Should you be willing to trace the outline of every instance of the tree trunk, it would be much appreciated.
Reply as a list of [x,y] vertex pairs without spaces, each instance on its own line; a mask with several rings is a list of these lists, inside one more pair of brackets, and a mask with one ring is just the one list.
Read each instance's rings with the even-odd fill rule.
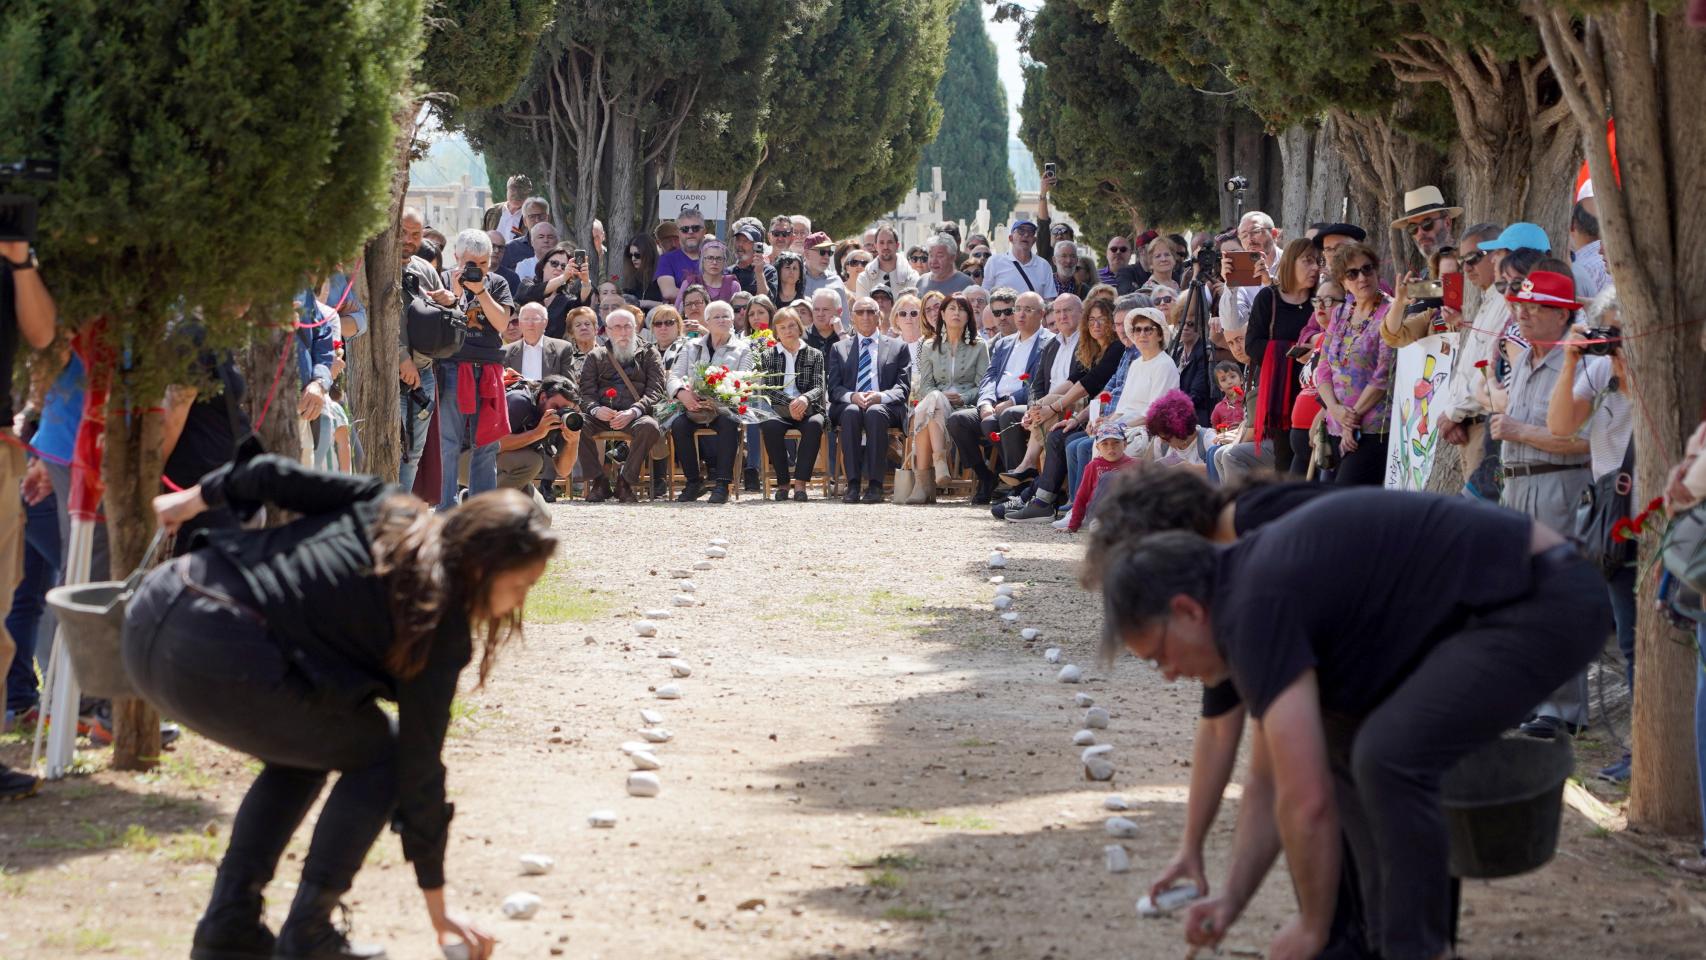
[[661,189],[662,160],[654,159],[646,163],[644,171],[644,183],[641,204],[640,226],[650,232],[650,226],[658,223],[658,195]]
[[1346,208],[1348,200],[1348,175],[1343,157],[1333,146],[1332,118],[1328,117],[1312,131],[1310,153],[1312,164],[1308,189],[1309,199],[1303,219],[1305,224],[1316,222],[1353,222]]
[[[103,502],[108,528],[112,577],[121,578],[140,564],[154,531],[152,498],[160,493],[162,415],[140,411],[159,408],[157,399],[134,396],[119,378],[113,387],[108,406],[103,459],[103,479],[106,485]],[[114,741],[111,768],[118,770],[148,770],[156,764],[162,751],[158,714],[144,699],[122,698],[113,700]]]
[[[237,364],[248,387],[245,399],[248,414],[265,451],[301,462],[302,448],[297,415],[297,406],[302,390],[293,343],[286,343],[295,336],[292,330],[281,331],[274,327],[260,327],[246,349],[236,354]],[[267,400],[270,392],[274,396],[269,407]]]
[[409,160],[414,144],[416,105],[411,101],[398,111],[397,159],[392,178],[388,225],[366,243],[363,270],[366,289],[361,291],[369,318],[368,332],[347,344],[348,362],[353,374],[352,417],[363,440],[363,471],[391,482],[398,476],[402,450],[399,423],[399,346],[401,342],[401,262],[398,250],[398,227],[409,180]]
[[1308,214],[1311,199],[1310,192],[1311,177],[1314,158],[1311,149],[1314,140],[1312,131],[1303,124],[1295,124],[1282,132],[1277,139],[1280,156],[1281,205],[1275,216],[1287,239],[1303,236],[1309,223]]
[[[1706,244],[1706,226],[1689,206],[1706,188],[1706,103],[1698,95],[1699,78],[1706,74],[1706,34],[1685,26],[1683,13],[1654,18],[1646,3],[1629,0],[1587,18],[1580,33],[1569,12],[1535,0],[1529,6],[1566,97],[1578,136],[1587,144],[1607,260],[1617,286],[1629,376],[1628,389],[1636,401],[1637,488],[1642,499],[1659,492],[1706,400],[1706,368],[1692,324],[1694,307],[1706,300],[1706,264],[1697,254]],[[1639,665],[1633,715],[1634,764],[1628,815],[1632,827],[1698,836],[1701,827],[1694,742],[1678,732],[1690,730],[1698,665],[1692,641],[1653,613],[1657,577],[1646,576],[1639,585],[1636,659]],[[1607,116],[1616,116],[1621,182],[1614,175],[1604,133]],[[1642,541],[1642,570],[1655,563],[1656,536]]]
[[[613,109],[610,118],[610,147],[609,168],[610,190],[605,207],[607,212],[606,227],[607,244],[613,249],[636,233],[636,203],[639,181],[641,177],[638,122],[636,115]],[[597,276],[607,276],[614,271],[605,267]]]

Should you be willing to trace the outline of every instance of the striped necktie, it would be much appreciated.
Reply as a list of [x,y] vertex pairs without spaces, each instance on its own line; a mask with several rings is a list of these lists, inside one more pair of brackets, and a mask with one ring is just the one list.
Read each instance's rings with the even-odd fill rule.
[[875,390],[874,376],[872,356],[872,338],[861,338],[860,345],[860,354],[858,364],[858,383],[860,392],[867,392]]

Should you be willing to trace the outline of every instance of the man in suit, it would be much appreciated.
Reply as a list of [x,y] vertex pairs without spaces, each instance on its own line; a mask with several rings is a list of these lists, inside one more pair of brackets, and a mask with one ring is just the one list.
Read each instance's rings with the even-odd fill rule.
[[[589,422],[580,435],[580,461],[593,471],[604,461],[593,438],[598,432],[623,431],[629,434],[629,453],[618,478],[615,496],[622,502],[637,502],[634,487],[654,445],[662,438],[655,411],[665,398],[666,374],[654,344],[636,339],[637,319],[628,307],[613,309],[606,319],[607,342],[591,350],[579,371],[578,396]],[[596,502],[610,497],[608,485],[601,472],[593,479],[588,499]],[[667,493],[665,476],[654,466],[650,498],[657,501]]]
[[533,231],[536,226],[549,221],[549,202],[541,197],[528,197],[522,205],[523,223],[523,233],[506,241],[499,265],[500,270],[516,271],[519,264],[536,253],[533,238]]
[[983,461],[990,435],[999,433],[1004,469],[1013,469],[1022,460],[1027,439],[1025,432],[1017,426],[1023,418],[1030,395],[1030,385],[1038,373],[1044,350],[1054,337],[1042,329],[1043,299],[1031,291],[1021,295],[1005,286],[990,295],[990,311],[998,317],[1011,316],[1015,321],[1016,332],[998,339],[992,347],[990,364],[982,379],[976,408],[956,411],[947,417],[947,430],[959,451],[961,462],[971,465],[979,480],[973,503],[990,503],[998,479]]
[[871,297],[859,297],[853,305],[854,334],[834,344],[829,357],[828,380],[831,419],[837,424],[847,477],[846,503],[859,503],[861,478],[868,484],[862,498],[865,503],[881,502],[883,477],[887,470],[888,431],[891,426],[904,426],[911,375],[911,354],[902,340],[878,335],[879,307]]
[[523,304],[519,311],[518,324],[520,339],[505,345],[503,349],[503,363],[506,368],[516,371],[524,380],[538,382],[548,375],[561,375],[574,384],[578,372],[573,363],[573,347],[568,341],[545,336],[544,331],[548,321],[548,311],[542,303]]

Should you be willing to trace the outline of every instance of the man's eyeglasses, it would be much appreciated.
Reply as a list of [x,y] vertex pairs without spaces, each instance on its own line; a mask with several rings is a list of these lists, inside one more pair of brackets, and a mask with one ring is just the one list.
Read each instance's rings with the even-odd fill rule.
[[1429,217],[1429,218],[1411,223],[1407,227],[1407,231],[1412,235],[1422,232],[1427,232],[1431,233],[1439,224],[1443,222],[1443,218],[1437,217]]
[[1347,301],[1343,298],[1338,298],[1321,296],[1312,298],[1311,302],[1314,307],[1319,310],[1324,310],[1333,309]]
[[678,225],[678,231],[683,234],[696,234],[703,233],[706,228],[702,225]]
[[1520,287],[1521,281],[1517,281],[1500,279],[1494,282],[1493,287],[1498,293],[1503,294],[1507,293],[1510,289]]
[[1003,317],[1012,316],[1015,312],[1014,308],[997,309],[991,308],[992,315],[996,317]]
[[856,315],[867,315],[876,314],[880,311],[874,308],[857,308],[852,312]]
[[1489,255],[1489,251],[1478,250],[1473,253],[1468,255],[1463,259],[1462,264],[1463,269],[1468,270],[1475,267],[1484,259]]
[[789,238],[793,235],[793,231],[790,229],[772,229],[770,232],[770,236],[777,238]]
[[1355,280],[1361,277],[1366,277],[1372,279],[1376,277],[1378,273],[1378,265],[1371,263],[1367,263],[1359,267],[1347,268],[1344,273],[1344,277],[1349,280]]

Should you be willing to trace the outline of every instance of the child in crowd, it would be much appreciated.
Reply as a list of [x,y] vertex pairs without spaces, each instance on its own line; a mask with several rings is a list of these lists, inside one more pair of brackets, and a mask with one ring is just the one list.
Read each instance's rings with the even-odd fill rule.
[[1098,481],[1106,475],[1122,469],[1134,463],[1134,459],[1126,454],[1126,427],[1123,420],[1108,418],[1099,421],[1094,430],[1094,456],[1090,461],[1080,482],[1066,529],[1070,532],[1078,531],[1089,512],[1097,492]]
[[1211,425],[1218,434],[1237,430],[1244,418],[1244,388],[1243,373],[1238,363],[1226,359],[1215,366],[1215,376],[1223,398],[1211,413]]

